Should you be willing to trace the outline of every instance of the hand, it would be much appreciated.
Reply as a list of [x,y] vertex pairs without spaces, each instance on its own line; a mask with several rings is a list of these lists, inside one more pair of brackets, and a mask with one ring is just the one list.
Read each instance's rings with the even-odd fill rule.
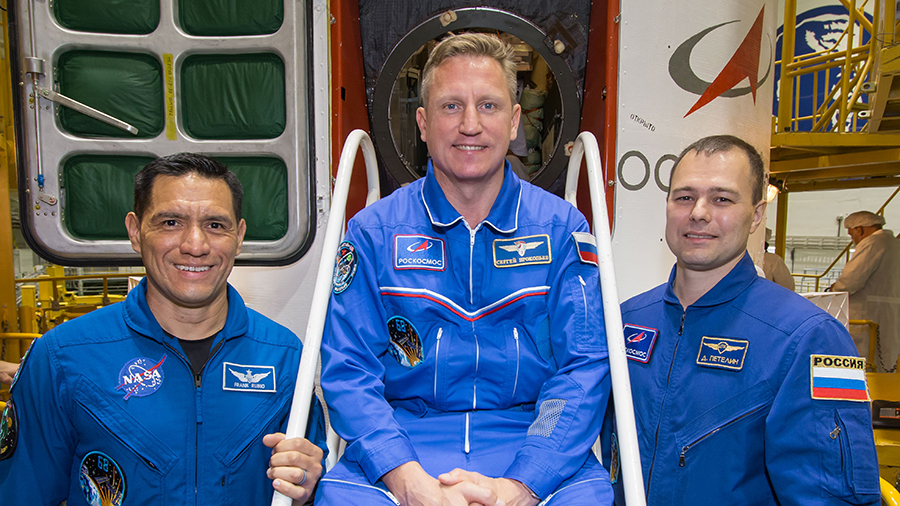
[[490,478],[475,472],[471,472],[460,469],[455,469],[449,473],[440,474],[439,480],[443,486],[454,486],[468,482],[493,491],[500,500],[505,502],[507,506],[536,506],[540,501],[534,497],[529,489],[519,481],[505,478]]
[[19,365],[18,363],[13,363],[2,361],[0,361],[0,382],[5,384],[10,385],[18,369]]
[[273,450],[269,463],[270,467],[267,471],[268,478],[273,480],[273,488],[286,496],[303,503],[309,499],[322,473],[321,463],[323,455],[322,450],[304,438],[295,438],[287,439],[283,433],[275,433],[263,436],[263,443]]
[[403,506],[506,506],[492,491],[471,482],[465,481],[449,486],[442,486],[439,481],[427,474],[418,462],[406,462],[382,476],[382,480],[392,493]]

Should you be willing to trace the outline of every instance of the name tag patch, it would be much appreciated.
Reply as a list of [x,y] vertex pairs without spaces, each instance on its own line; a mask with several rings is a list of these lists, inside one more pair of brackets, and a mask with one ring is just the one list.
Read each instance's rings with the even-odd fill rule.
[[580,232],[573,232],[572,236],[575,242],[576,246],[581,262],[595,265],[599,265],[598,260],[598,251],[595,238],[592,234]]
[[226,362],[223,365],[223,390],[234,391],[247,391],[269,393],[276,393],[275,366],[250,365],[245,365]]
[[118,376],[118,384],[116,389],[125,392],[124,399],[127,400],[131,397],[144,397],[153,394],[160,388],[164,378],[164,374],[162,366],[168,356],[165,353],[160,360],[156,361],[149,358],[143,357],[136,358],[129,361],[122,367]]
[[493,254],[495,267],[501,268],[540,264],[551,264],[550,240],[548,235],[542,234],[508,239],[494,239],[493,244]]
[[656,329],[630,324],[624,325],[624,332],[626,355],[629,359],[642,363],[648,363],[659,331]]
[[866,360],[861,357],[821,355],[810,355],[811,382],[811,395],[813,399],[854,401],[863,402],[869,402],[865,369]]
[[703,336],[701,342],[701,344],[696,363],[702,366],[728,369],[733,370],[741,370],[746,356],[749,341],[745,340]]
[[421,235],[394,235],[394,268],[398,270],[407,269],[418,269],[442,271],[446,269],[445,260],[445,245],[443,240]]

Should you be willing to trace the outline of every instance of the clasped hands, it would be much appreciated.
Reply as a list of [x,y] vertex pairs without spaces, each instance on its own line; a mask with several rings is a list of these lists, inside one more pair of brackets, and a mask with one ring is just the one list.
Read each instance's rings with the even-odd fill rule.
[[408,462],[383,475],[382,480],[403,506],[535,506],[540,501],[533,497],[527,487],[518,481],[504,478],[490,478],[478,473],[457,469],[440,475],[437,480],[428,475],[417,462]]

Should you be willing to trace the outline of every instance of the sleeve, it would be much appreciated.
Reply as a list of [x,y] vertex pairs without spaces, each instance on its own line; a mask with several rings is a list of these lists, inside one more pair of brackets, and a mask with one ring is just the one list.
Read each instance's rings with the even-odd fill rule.
[[813,377],[821,378],[821,368],[813,369],[813,363],[821,365],[824,356],[847,358],[842,362],[846,367],[832,369],[839,372],[858,371],[855,376],[861,379],[855,387],[865,389],[864,362],[856,356],[856,350],[847,331],[833,318],[822,316],[805,323],[798,331],[801,335],[794,353],[785,358],[788,368],[786,376],[776,395],[766,423],[765,436],[765,456],[767,472],[779,503],[783,505],[830,504],[880,505],[880,486],[869,404],[866,393],[860,401],[843,400],[852,397],[852,393],[833,390],[825,393],[812,389]]
[[[321,381],[327,405],[334,414],[330,419],[337,434],[349,442],[344,454],[350,459],[358,462],[369,481],[374,483],[386,473],[404,463],[418,459],[406,433],[394,419],[393,410],[384,397],[384,367],[381,360],[389,347],[389,338],[382,324],[386,319],[384,307],[380,302],[375,262],[377,255],[373,242],[351,219],[339,256],[334,290],[329,307],[322,347],[322,368]],[[363,408],[367,416],[356,416]]]
[[[535,419],[529,429],[524,444],[503,477],[521,481],[541,498],[547,498],[562,482],[575,474],[584,464],[586,454],[597,438],[609,398],[610,384],[606,338],[600,292],[599,272],[595,264],[581,262],[574,238],[569,236],[560,252],[561,266],[552,282],[548,300],[550,324],[549,328],[552,353],[558,367],[557,372],[544,383],[535,407]],[[579,231],[587,231],[587,226],[582,217]]]
[[845,291],[851,294],[856,293],[864,287],[872,274],[879,266],[883,250],[877,248],[873,242],[864,240],[864,244],[857,249],[853,257],[846,265],[843,270],[841,275],[834,284],[832,290],[835,291]]
[[67,499],[76,438],[72,425],[63,373],[59,369],[59,365],[51,350],[52,334],[35,340],[21,366],[12,390],[10,403],[15,411],[13,425],[16,435],[7,434],[10,441],[15,439],[15,447],[0,463],[0,496],[5,504],[58,504]]

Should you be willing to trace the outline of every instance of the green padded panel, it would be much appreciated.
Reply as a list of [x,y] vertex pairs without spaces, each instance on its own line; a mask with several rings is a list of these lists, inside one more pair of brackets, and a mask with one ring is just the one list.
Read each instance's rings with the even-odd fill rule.
[[127,239],[127,233],[124,223],[125,215],[133,209],[133,185],[134,175],[154,158],[150,157],[102,155],[76,155],[66,160],[62,169],[62,184],[65,191],[64,214],[66,227],[71,235],[80,239],[92,240]]
[[235,173],[241,182],[244,190],[244,196],[242,206],[242,215],[248,225],[245,240],[280,240],[288,231],[288,191],[287,168],[282,159],[266,157],[215,157],[218,161]]
[[183,30],[190,35],[203,36],[230,36],[261,35],[274,33],[282,26],[284,14],[283,0],[178,0],[179,18]]
[[154,138],[163,130],[165,122],[162,69],[160,62],[153,56],[137,53],[78,50],[64,52],[57,61],[57,78],[60,93],[130,124],[140,129],[137,136],[77,112],[67,107],[57,106],[61,126],[66,131],[75,135],[89,137]]
[[211,55],[193,55],[186,58],[181,69],[181,108],[184,128],[188,135],[198,139],[261,139],[276,138],[284,132],[286,121],[285,76],[284,62],[275,53]]
[[77,31],[120,34],[135,34],[142,35],[152,33],[160,23],[160,7],[159,0],[53,0],[52,4],[54,15],[61,26],[68,29]]
[[[65,193],[64,211],[66,228],[75,238],[91,240],[128,239],[123,217],[133,209],[133,180],[136,173],[154,158],[150,157],[105,155],[86,155],[77,155],[67,159],[62,170],[63,186]],[[238,177],[244,189],[242,214],[247,223],[246,240],[279,240],[288,232],[288,196],[287,167],[281,159],[269,157],[216,157],[218,161],[229,167]]]

